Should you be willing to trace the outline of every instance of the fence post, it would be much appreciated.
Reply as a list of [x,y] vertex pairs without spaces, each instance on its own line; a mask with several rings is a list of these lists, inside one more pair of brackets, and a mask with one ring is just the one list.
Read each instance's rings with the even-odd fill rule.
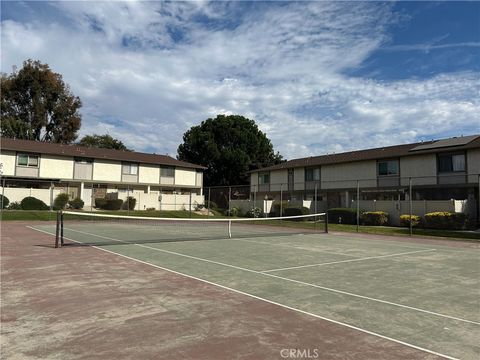
[[413,197],[412,190],[412,180],[410,176],[409,179],[409,221],[409,235],[411,236],[413,235],[412,216],[412,195]]
[[228,213],[230,217],[231,214],[231,186],[229,186],[228,201]]
[[280,184],[280,212],[279,216],[283,216],[283,184]]
[[357,197],[356,216],[357,222],[356,231],[359,232],[360,211],[360,191],[359,180],[357,180]]
[[57,210],[56,217],[56,226],[55,243],[55,248],[58,248],[59,246],[59,238],[60,224],[60,220],[59,213]]
[[60,246],[63,246],[64,244],[64,215],[62,211],[60,211]]
[[[317,188],[318,184],[316,183],[315,182],[314,195],[314,213],[317,214]],[[314,231],[316,231],[317,216],[315,214],[314,221]]]
[[[256,185],[253,185],[253,191],[254,189],[253,198],[253,204],[254,202],[253,206],[255,209],[256,205]],[[479,185],[480,183],[480,178],[479,180]]]
[[189,196],[189,209],[190,219],[192,216],[192,193],[190,189]]
[[209,186],[208,191],[208,201],[207,212],[207,216],[210,216],[210,209],[211,193],[211,189]]
[[3,173],[0,173],[0,176],[2,176],[2,197],[0,207],[0,220],[4,219],[3,218],[4,199],[5,182],[5,178],[1,175],[3,175]]
[[129,193],[130,193],[129,189],[129,186],[127,186],[127,215],[129,215],[129,210],[130,212],[129,206],[130,208],[129,203],[129,196],[130,198]]

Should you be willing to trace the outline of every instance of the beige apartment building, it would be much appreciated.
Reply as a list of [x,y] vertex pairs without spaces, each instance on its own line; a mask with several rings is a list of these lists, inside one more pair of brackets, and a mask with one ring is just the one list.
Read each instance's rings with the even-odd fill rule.
[[313,200],[316,194],[316,199],[325,203],[326,208],[341,207],[351,207],[359,188],[360,200],[370,201],[401,200],[409,199],[409,186],[412,185],[412,200],[468,200],[471,214],[478,214],[478,206],[480,179],[480,135],[472,135],[440,140],[384,147],[295,159],[276,165],[252,171],[250,177],[250,190],[257,199],[278,199],[281,194],[283,200]]
[[137,197],[137,209],[153,208],[167,210],[184,208],[191,203],[203,204],[203,196],[202,192],[204,167],[181,161],[165,155],[152,154],[108,149],[89,148],[80,146],[2,138],[0,139],[2,180],[3,192],[11,202],[20,201],[27,195],[38,197],[48,204],[59,192],[67,192],[71,198],[80,197],[85,203],[86,208],[93,206],[95,198],[103,198],[108,193],[117,193],[119,198],[126,199],[127,195]]

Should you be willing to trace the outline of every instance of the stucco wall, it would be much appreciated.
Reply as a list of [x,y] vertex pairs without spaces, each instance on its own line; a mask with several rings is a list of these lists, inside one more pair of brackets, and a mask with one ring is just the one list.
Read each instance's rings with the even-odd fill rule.
[[113,181],[117,182],[121,181],[121,162],[108,161],[104,160],[95,160],[94,163],[93,176],[93,180],[106,181]]
[[356,180],[361,180],[360,185],[363,187],[376,187],[376,177],[377,173],[376,168],[376,160],[371,161],[364,161],[340,164],[325,165],[321,167],[321,188],[324,189],[351,188],[356,186]]
[[196,172],[195,170],[176,168],[175,171],[175,185],[182,185],[195,186],[196,182]]
[[270,174],[270,191],[280,191],[281,189],[281,185],[279,184],[283,184],[282,188],[285,192],[288,188],[288,171],[286,170],[277,170],[275,171],[271,171]]
[[304,181],[305,183],[305,170],[302,166],[302,168],[295,168],[294,173],[294,190],[304,190],[305,186]]
[[467,166],[468,174],[476,174],[474,175],[469,175],[468,177],[468,181],[473,183],[477,183],[479,180],[478,174],[480,174],[480,149],[471,149],[473,150],[468,150],[467,155]]
[[15,152],[3,151],[2,151],[0,155],[0,163],[3,164],[3,175],[8,176],[13,176],[15,173],[15,168],[16,156]]
[[436,154],[426,154],[422,155],[410,156],[400,158],[400,166],[401,186],[408,186],[409,177],[416,178],[412,180],[412,185],[429,185],[436,184],[437,181]]
[[258,191],[258,173],[255,172],[250,174],[250,180],[251,192],[255,192]]
[[73,175],[73,170],[74,162],[73,158],[56,156],[50,155],[42,155],[40,161],[40,172],[39,176],[43,178],[51,178],[68,179],[72,179]]
[[160,174],[160,169],[158,166],[154,165],[140,164],[139,169],[139,182],[142,183],[159,184]]

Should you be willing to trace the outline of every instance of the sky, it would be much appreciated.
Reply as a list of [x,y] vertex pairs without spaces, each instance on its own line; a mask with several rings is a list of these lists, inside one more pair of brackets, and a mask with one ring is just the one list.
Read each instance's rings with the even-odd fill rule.
[[291,2],[207,2],[73,1],[48,2],[1,1],[1,72],[11,73],[14,64],[19,70],[26,59],[40,60],[62,75],[72,92],[83,100],[81,135],[109,133],[137,151],[176,155],[182,136],[190,127],[218,114],[239,114],[254,120],[272,142],[275,149],[287,159],[426,140],[480,133],[480,2],[347,2],[343,1]]

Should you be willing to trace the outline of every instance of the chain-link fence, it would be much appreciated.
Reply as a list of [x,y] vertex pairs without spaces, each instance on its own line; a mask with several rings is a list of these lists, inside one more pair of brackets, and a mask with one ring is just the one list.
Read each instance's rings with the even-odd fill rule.
[[301,208],[311,213],[319,213],[336,208],[346,208],[355,210],[357,214],[357,226],[360,222],[359,217],[361,212],[382,211],[388,213],[390,225],[400,225],[400,215],[412,215],[423,216],[428,213],[442,211],[450,212],[465,213],[470,220],[471,224],[479,223],[479,198],[480,178],[479,174],[449,174],[435,176],[409,177],[390,176],[371,178],[354,178],[339,180],[311,180],[299,182],[285,182],[204,188],[206,207],[226,214],[245,215],[254,208],[260,209],[263,217],[285,215],[285,210],[294,207]]

